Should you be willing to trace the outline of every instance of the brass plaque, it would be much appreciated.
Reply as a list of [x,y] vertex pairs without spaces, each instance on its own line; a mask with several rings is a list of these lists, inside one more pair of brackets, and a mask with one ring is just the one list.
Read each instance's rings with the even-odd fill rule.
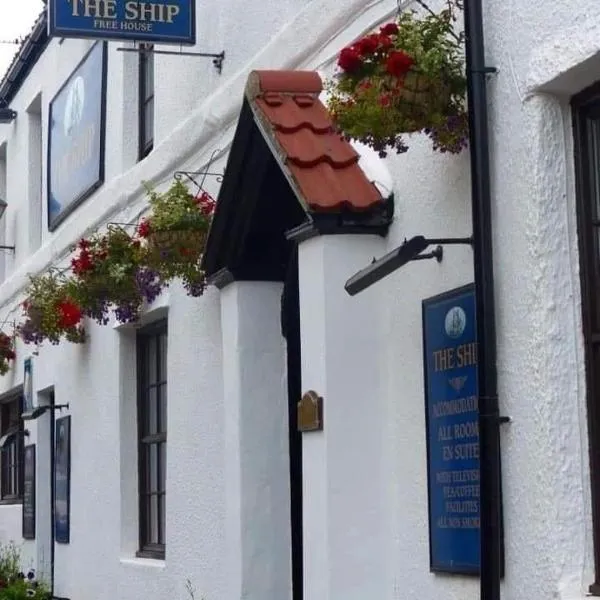
[[298,431],[303,432],[319,431],[323,429],[323,400],[316,392],[311,390],[305,393],[297,405],[297,409]]

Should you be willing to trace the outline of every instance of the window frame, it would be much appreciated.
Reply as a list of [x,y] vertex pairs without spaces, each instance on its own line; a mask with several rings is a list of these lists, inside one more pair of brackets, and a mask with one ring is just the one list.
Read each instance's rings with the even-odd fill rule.
[[[135,554],[139,557],[164,560],[166,552],[166,509],[161,513],[161,500],[166,506],[166,464],[162,468],[164,479],[160,490],[159,474],[161,470],[160,443],[165,445],[164,459],[166,463],[167,445],[167,423],[160,423],[159,399],[157,394],[157,429],[164,429],[151,434],[145,434],[145,427],[147,415],[147,391],[150,386],[164,387],[167,391],[165,400],[165,415],[168,407],[168,374],[165,367],[164,379],[160,379],[160,366],[161,362],[160,343],[156,346],[156,371],[157,381],[149,382],[146,371],[145,362],[149,339],[159,340],[162,335],[167,336],[167,347],[165,361],[165,366],[168,358],[168,327],[166,318],[139,330],[136,337],[137,367],[137,417],[138,465],[139,540],[139,551]],[[155,444],[159,446],[157,450],[157,492],[152,491],[147,480],[147,459],[146,448]],[[156,526],[158,539],[162,539],[164,543],[157,543],[149,541],[150,535],[148,524],[148,504],[147,498],[152,495],[157,495],[157,521]]]
[[[153,48],[155,47],[151,44],[140,44],[139,61],[138,110],[138,156],[139,160],[143,160],[153,150],[154,144],[154,102],[155,97],[154,72],[155,65]],[[152,117],[153,129],[150,137],[147,136],[146,125],[146,118],[148,110],[152,110]],[[152,90],[147,90],[147,70],[150,66],[152,70]]]
[[[589,594],[600,597],[600,378],[594,370],[594,353],[598,354],[596,360],[600,362],[600,297],[597,293],[600,288],[600,155],[595,158],[596,165],[591,164],[594,160],[592,142],[596,141],[596,153],[600,152],[600,81],[571,98],[572,119],[574,142],[573,146],[575,171],[577,227],[580,275],[582,321],[585,351],[586,393],[588,428],[594,552],[595,580],[589,587]],[[591,122],[597,123],[593,132]]]
[[[19,504],[23,503],[24,459],[24,426],[21,417],[23,410],[23,397],[21,392],[17,394],[12,394],[0,399],[0,437],[8,436],[4,444],[0,449],[0,505]],[[8,451],[11,446],[15,449],[15,454],[16,462],[10,466],[16,467],[16,493],[5,493],[5,467],[4,462],[5,458],[4,454]],[[4,423],[7,407],[13,403],[17,404],[18,423],[5,425]]]

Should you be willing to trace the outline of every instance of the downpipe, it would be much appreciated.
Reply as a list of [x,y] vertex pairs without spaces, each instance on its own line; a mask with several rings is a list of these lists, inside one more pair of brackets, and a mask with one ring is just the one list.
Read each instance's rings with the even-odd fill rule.
[[500,600],[500,583],[502,566],[501,492],[500,469],[500,421],[497,390],[497,370],[491,206],[488,118],[486,79],[495,69],[486,67],[485,57],[482,7],[482,0],[464,0],[465,44],[471,177],[474,265],[474,278],[476,302],[478,353],[479,358],[477,367],[479,400],[480,493],[480,600]]

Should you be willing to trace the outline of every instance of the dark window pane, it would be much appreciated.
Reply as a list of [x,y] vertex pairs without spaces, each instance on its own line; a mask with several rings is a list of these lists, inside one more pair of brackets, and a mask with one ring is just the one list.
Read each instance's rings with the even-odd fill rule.
[[166,511],[166,498],[165,494],[160,494],[158,498],[159,498],[159,523],[160,527],[159,534],[159,544],[165,544]]
[[167,386],[165,382],[158,387],[159,407],[159,423],[158,427],[160,432],[167,432]]
[[157,380],[157,345],[155,337],[149,337],[147,344],[147,361],[146,366],[148,379],[146,385],[150,385],[154,384]]
[[159,544],[158,529],[158,521],[159,517],[158,504],[158,496],[154,493],[150,498],[150,523],[149,538],[148,542],[152,544]]
[[158,462],[158,444],[151,444],[149,447],[149,462],[148,466],[149,476],[149,492],[153,493],[158,491],[158,471],[159,467]]
[[160,361],[159,368],[159,381],[166,381],[167,363],[167,334],[162,334],[159,339],[159,347]]
[[165,492],[166,488],[166,443],[161,443],[159,446],[159,460],[158,483],[158,491]]
[[157,387],[153,386],[149,388],[147,395],[146,418],[146,434],[151,435],[158,432],[158,414],[157,391]]

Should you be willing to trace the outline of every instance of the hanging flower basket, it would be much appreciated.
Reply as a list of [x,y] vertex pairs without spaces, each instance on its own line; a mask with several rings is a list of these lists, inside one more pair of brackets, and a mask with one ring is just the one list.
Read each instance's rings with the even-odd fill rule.
[[151,211],[149,216],[140,223],[137,230],[137,236],[143,243],[146,253],[145,259],[150,268],[154,270],[166,281],[180,277],[189,295],[198,296],[202,294],[205,288],[204,274],[200,268],[200,260],[203,253],[215,208],[215,201],[205,190],[196,196],[192,195],[183,183],[176,180],[165,193],[159,194],[148,187],[148,192]]
[[455,13],[459,6],[451,0],[447,9],[435,14],[430,11],[422,17],[414,11],[403,11],[395,22],[385,24],[378,32],[366,36],[341,51],[338,60],[339,73],[326,86],[329,93],[328,106],[337,127],[343,135],[369,145],[385,157],[389,148],[400,154],[409,150],[403,135],[422,131],[432,139],[434,151],[459,153],[467,144],[467,117],[465,109],[466,83],[464,68],[463,35],[454,33]]
[[0,332],[0,375],[5,375],[9,370],[11,361],[14,361],[16,357],[13,338],[2,332]]
[[76,298],[75,289],[71,281],[58,272],[52,271],[43,275],[31,277],[29,285],[26,292],[27,298],[22,305],[25,320],[18,326],[17,332],[26,344],[40,344],[47,340],[52,344],[58,344],[62,338],[74,343],[83,343],[85,339],[85,331],[82,324],[83,312]]

